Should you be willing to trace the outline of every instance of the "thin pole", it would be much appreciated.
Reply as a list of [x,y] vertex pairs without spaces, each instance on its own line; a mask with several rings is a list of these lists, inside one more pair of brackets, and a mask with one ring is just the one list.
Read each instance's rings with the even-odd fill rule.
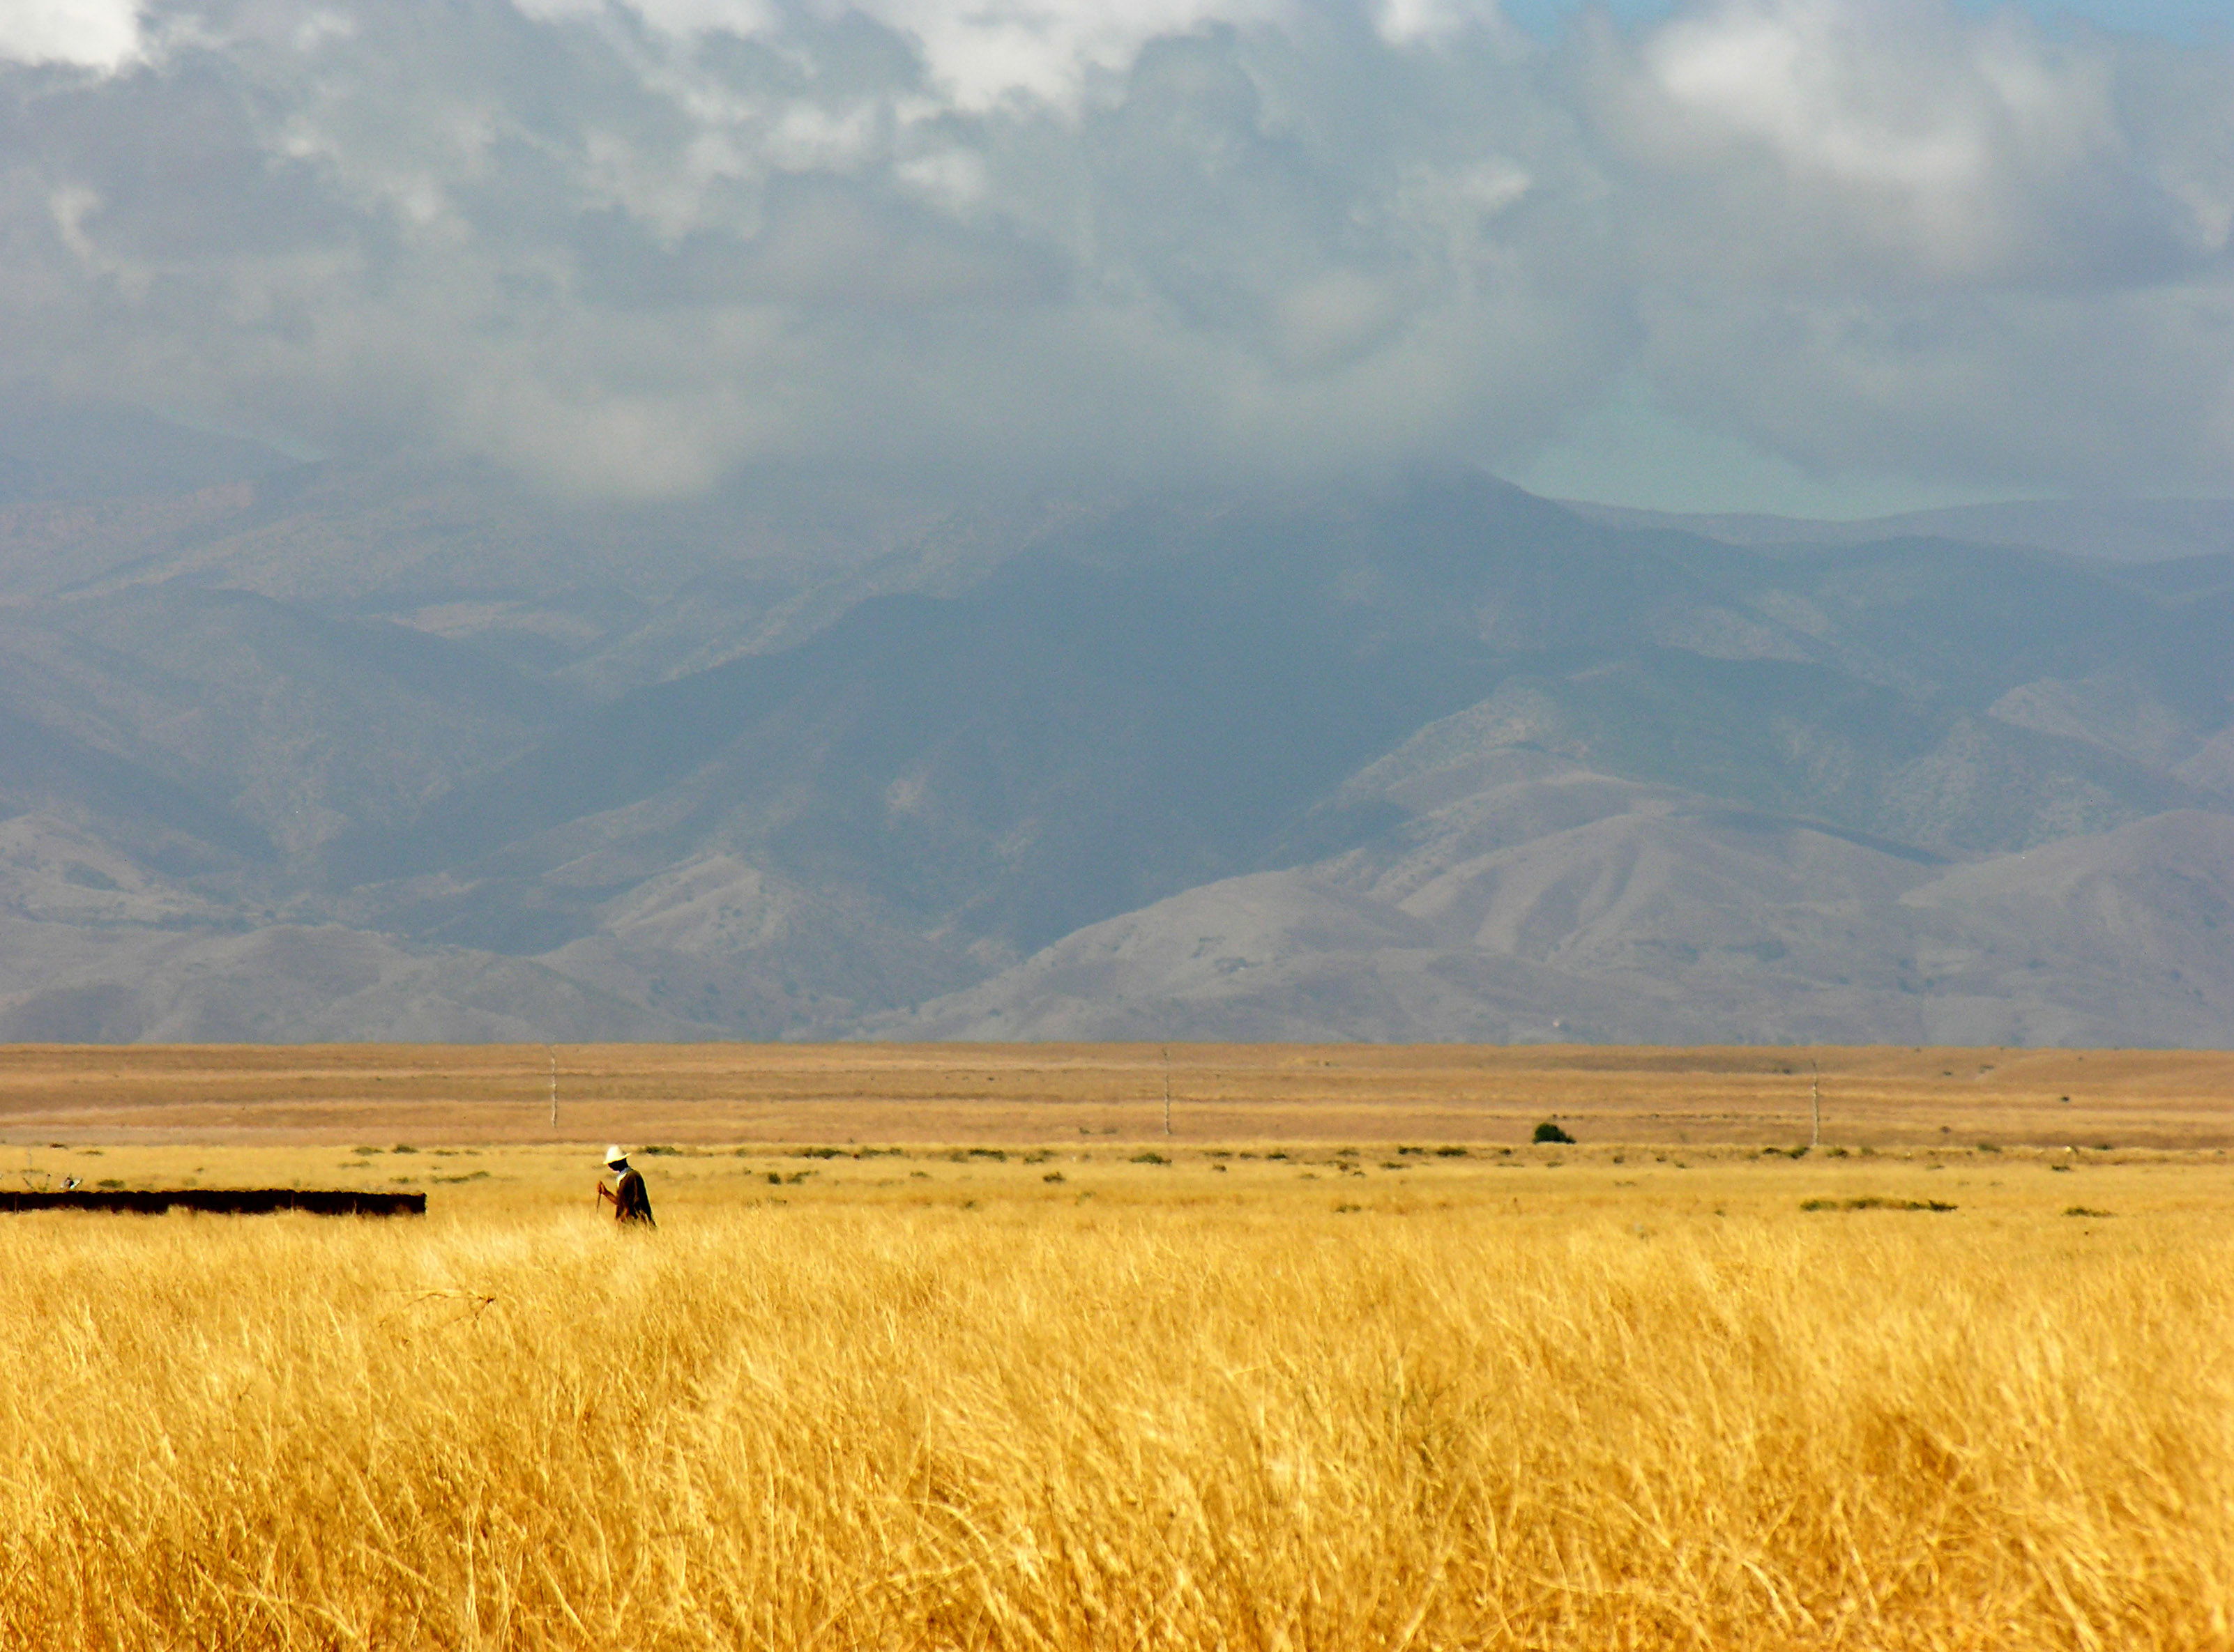
[[1167,1138],[1173,1134],[1171,1078],[1168,1047],[1163,1046],[1161,1049],[1163,1080],[1163,1133]]
[[546,1055],[549,1059],[549,1107],[551,1129],[555,1133],[558,1123],[558,1076],[556,1068],[555,1052],[551,1046],[546,1045]]
[[1812,1120],[1811,1148],[1820,1148],[1820,1136],[1819,1069],[1811,1057],[1811,1116]]

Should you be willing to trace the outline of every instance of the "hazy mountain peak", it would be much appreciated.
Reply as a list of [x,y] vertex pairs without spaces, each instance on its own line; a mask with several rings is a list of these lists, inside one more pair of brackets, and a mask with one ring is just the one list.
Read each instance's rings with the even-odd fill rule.
[[39,500],[84,501],[186,492],[268,475],[298,462],[278,450],[251,440],[201,430],[126,402],[62,396],[36,382],[19,382],[0,389],[0,505]]
[[[2211,821],[2234,817],[2234,604],[2207,562],[2145,580],[2045,551],[1911,539],[1756,550],[1666,527],[1615,528],[1476,474],[1427,473],[1372,489],[956,509],[538,506],[456,471],[395,466],[293,472],[219,500],[205,493],[13,520],[19,569],[65,530],[71,579],[22,578],[0,626],[0,888],[18,973],[0,985],[0,1029],[52,1036],[575,1035],[1042,1035],[2198,1040],[2234,1006],[2205,931],[2219,891]],[[866,537],[826,564],[812,546],[849,519]]]

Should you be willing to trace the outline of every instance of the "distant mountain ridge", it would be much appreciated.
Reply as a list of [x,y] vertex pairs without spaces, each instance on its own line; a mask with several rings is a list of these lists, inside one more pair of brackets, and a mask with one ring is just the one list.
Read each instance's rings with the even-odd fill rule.
[[39,1038],[1107,1036],[2214,1043],[2234,1028],[2234,976],[2218,938],[2234,888],[2234,547],[2140,565],[1943,533],[1761,544],[1558,505],[1463,472],[1353,494],[940,506],[737,494],[688,506],[565,508],[457,473],[322,465],[133,499],[0,511],[0,1035]]
[[2234,499],[2165,499],[2132,500],[2041,500],[1945,506],[1850,521],[1824,521],[1758,513],[1673,513],[1578,502],[1566,506],[1585,519],[1616,527],[1672,529],[1744,546],[1860,545],[1911,537],[2048,550],[2098,561],[2138,565],[2225,554],[2234,544]]

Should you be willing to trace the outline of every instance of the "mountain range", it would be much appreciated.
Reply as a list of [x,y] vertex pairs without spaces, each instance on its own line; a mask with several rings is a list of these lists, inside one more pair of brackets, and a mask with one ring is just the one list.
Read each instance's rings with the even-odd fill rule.
[[2210,503],[1982,509],[1863,525],[1677,518],[1558,505],[1466,471],[1317,494],[939,502],[761,477],[683,505],[568,503],[454,467],[296,462],[236,440],[125,421],[114,462],[0,439],[0,1037],[20,1040],[1068,1038],[2224,1044],[2234,1023],[2234,511]]

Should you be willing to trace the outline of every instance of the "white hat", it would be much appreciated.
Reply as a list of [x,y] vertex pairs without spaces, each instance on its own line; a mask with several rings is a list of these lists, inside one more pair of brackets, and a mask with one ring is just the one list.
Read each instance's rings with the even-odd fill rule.
[[604,1161],[609,1167],[617,1167],[625,1163],[628,1156],[626,1149],[617,1145],[609,1146]]

